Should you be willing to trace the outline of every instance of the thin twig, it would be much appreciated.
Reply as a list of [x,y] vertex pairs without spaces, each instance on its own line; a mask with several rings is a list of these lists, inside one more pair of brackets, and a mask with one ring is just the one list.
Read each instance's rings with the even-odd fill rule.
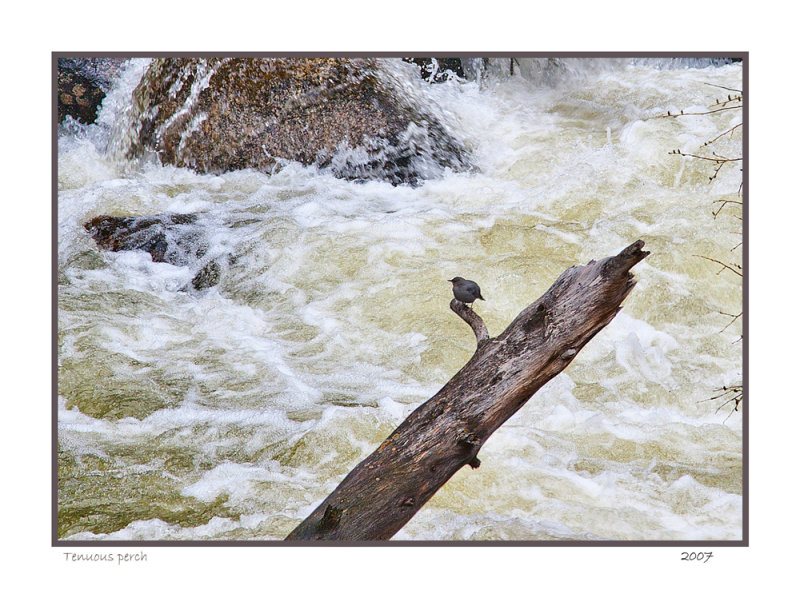
[[706,146],[712,144],[725,135],[732,132],[743,125],[743,123],[738,123],[726,131],[720,134],[711,140],[707,141],[702,145]]
[[677,149],[669,152],[674,155],[679,155],[685,157],[690,157],[710,161],[717,163],[724,163],[729,162],[740,161],[744,159],[742,157],[736,158],[727,158],[718,154],[714,153],[714,157],[704,156],[688,153],[683,152],[682,150]]
[[[723,266],[723,269],[728,269],[741,277],[742,275],[741,266],[735,264],[733,265],[740,269],[738,270],[733,267],[718,260],[704,256],[698,255],[694,255],[694,257],[705,259]],[[722,272],[722,270],[719,271]]]
[[[718,98],[713,106],[725,106],[732,102],[742,102],[744,97],[740,96],[733,96],[733,97],[729,95],[727,99],[728,100],[720,101]],[[741,105],[737,106],[734,106],[734,108],[740,108]]]
[[668,111],[666,115],[659,115],[655,118],[675,118],[681,116],[692,116],[707,115],[729,110],[734,110],[743,108],[741,106],[725,106],[725,107],[714,109],[704,112],[686,112],[682,111],[674,114]]
[[742,93],[742,90],[731,88],[716,84],[708,83],[707,82],[703,84],[710,86],[719,88],[739,93]]
[[734,407],[725,419],[725,421],[735,412],[737,411],[740,404],[743,399],[743,388],[742,384],[736,384],[731,386],[725,386],[715,389],[717,391],[723,391],[719,394],[709,398],[698,401],[698,403],[716,400],[731,395],[732,396],[719,405],[715,412],[716,414],[726,405],[730,403],[734,403]]
[[708,178],[710,182],[715,180],[723,166],[728,163],[740,161],[744,158],[728,158],[712,151],[714,157],[704,156],[684,152],[678,148],[670,152],[671,155],[678,155],[682,157],[689,157],[702,160],[714,162],[716,166],[713,175]]
[[729,204],[734,204],[743,205],[742,201],[730,200],[724,199],[726,200],[717,200],[712,203],[721,203],[722,205],[716,210],[712,210],[712,214],[715,219],[725,206]]
[[731,317],[732,319],[721,331],[720,329],[720,333],[723,332],[729,327],[744,314],[741,312],[738,314],[734,316],[733,314],[729,314],[722,312],[718,312],[722,315],[725,315]]

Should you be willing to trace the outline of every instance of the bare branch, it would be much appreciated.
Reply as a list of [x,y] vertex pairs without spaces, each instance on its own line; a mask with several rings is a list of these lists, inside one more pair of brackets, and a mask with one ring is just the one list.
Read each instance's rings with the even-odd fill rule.
[[[693,256],[704,259],[718,264],[723,266],[723,270],[727,269],[733,272],[739,276],[742,277],[741,266],[737,264],[735,264],[732,266],[724,263],[718,260],[704,256],[698,255]],[[722,272],[722,270],[719,271]]]
[[670,152],[671,155],[678,155],[684,157],[688,157],[713,162],[715,165],[714,174],[708,178],[710,182],[716,179],[722,167],[726,164],[743,160],[743,157],[733,158],[728,158],[712,151],[714,157],[705,156],[683,152],[681,149],[675,149]]
[[730,314],[729,314],[722,312],[718,312],[722,315],[730,316],[732,319],[721,331],[720,329],[720,333],[723,332],[729,327],[743,315],[743,311],[736,315]]
[[[724,100],[717,99],[707,112],[686,112],[682,110],[678,115],[668,112],[659,118],[675,118],[680,116],[703,115],[710,115],[732,110],[742,110],[744,98],[742,90],[709,83],[705,84],[732,92]],[[672,154],[713,163],[713,172],[708,181],[713,182],[717,177],[724,166],[733,162],[743,162],[743,157],[729,158],[712,149],[711,156],[690,153],[675,149]],[[726,421],[734,411],[738,411],[739,404],[743,399],[743,385],[740,383],[733,386],[716,389],[722,393],[705,400],[712,400],[725,399],[717,409],[717,412],[724,407],[733,403],[733,408],[724,421]],[[717,142],[727,136],[732,138],[735,132],[743,127],[743,122],[739,122],[714,136],[703,144],[703,148],[713,146]],[[727,269],[741,277],[743,276],[742,266],[737,264],[728,264],[716,259],[699,255],[694,255],[722,266],[717,275]],[[731,204],[743,207],[743,202],[727,199],[713,201],[712,214],[715,219],[725,207]],[[719,333],[723,332],[742,317],[743,311],[736,315],[718,312],[732,318]],[[744,180],[742,179],[738,187],[737,194],[742,197]],[[740,241],[730,251],[732,252],[741,246]],[[742,221],[741,216],[732,215]],[[736,342],[742,340],[744,336],[740,336]]]
[[723,86],[722,85],[714,84],[706,82],[704,84],[709,86],[727,90],[727,91],[731,91],[739,93],[742,93],[742,90],[737,89]]
[[721,393],[712,397],[698,401],[698,403],[716,400],[727,397],[727,399],[719,405],[715,412],[718,413],[726,405],[733,403],[734,405],[731,411],[723,421],[726,421],[733,413],[737,411],[740,404],[743,399],[743,386],[740,384],[736,384],[731,386],[725,386],[715,389],[717,391],[722,391]]
[[673,113],[668,111],[666,115],[659,115],[654,118],[676,118],[682,116],[694,116],[707,115],[729,110],[737,110],[742,108],[742,106],[724,106],[724,107],[713,109],[703,112],[686,112],[682,110],[678,113]]
[[716,218],[725,206],[732,204],[737,204],[742,207],[743,203],[740,201],[734,200],[730,200],[724,199],[726,200],[717,200],[712,203],[718,203],[722,204],[718,209],[712,212],[714,218]]
[[702,145],[706,146],[712,144],[727,134],[731,133],[735,130],[743,125],[743,123],[738,123],[729,129],[722,133],[721,133],[711,140],[707,141]]
[[697,154],[686,153],[681,150],[677,149],[670,152],[670,154],[710,161],[717,163],[725,163],[729,162],[740,161],[744,158],[741,157],[735,158],[727,158],[718,154],[713,153],[713,157],[697,155]]

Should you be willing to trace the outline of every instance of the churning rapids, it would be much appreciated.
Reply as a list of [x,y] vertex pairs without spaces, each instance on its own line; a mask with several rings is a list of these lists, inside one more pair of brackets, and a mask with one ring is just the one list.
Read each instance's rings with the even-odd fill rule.
[[[479,470],[461,469],[393,539],[399,540],[739,540],[742,533],[742,413],[709,399],[742,380],[741,278],[718,263],[741,264],[740,162],[726,164],[712,182],[714,164],[670,152],[699,153],[704,143],[741,122],[740,110],[664,119],[666,112],[707,113],[716,99],[742,87],[742,65],[662,60],[520,59],[512,77],[497,65],[476,79],[427,84],[413,65],[386,59],[385,69],[440,111],[471,153],[474,169],[411,186],[341,180],[311,166],[289,163],[271,176],[251,170],[201,175],[187,169],[121,160],[108,150],[148,60],[132,60],[106,98],[96,125],[60,124],[58,142],[58,474],[58,535],[65,540],[281,540],[316,507],[357,463],[373,451],[412,410],[430,397],[470,358],[476,343],[470,328],[448,309],[454,275],[478,281],[487,301],[475,306],[495,337],[569,266],[605,257],[641,238],[652,255],[633,269],[639,281],[618,316],[483,446]],[[98,215],[141,216],[169,212],[199,215],[211,252],[233,256],[213,288],[185,291],[196,266],[158,263],[143,251],[110,252],[99,249],[82,225]],[[741,156],[740,127],[715,142],[720,154]]]

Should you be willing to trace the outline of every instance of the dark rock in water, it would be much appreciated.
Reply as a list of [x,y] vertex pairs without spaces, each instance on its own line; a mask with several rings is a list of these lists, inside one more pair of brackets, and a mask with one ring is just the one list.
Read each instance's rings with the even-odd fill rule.
[[127,58],[77,58],[58,58],[58,67],[59,71],[67,71],[76,73],[88,79],[95,86],[106,92],[110,90],[113,83],[120,74],[127,59]]
[[205,265],[192,279],[192,286],[197,290],[201,290],[212,287],[218,284],[221,276],[221,268],[218,262],[212,260]]
[[430,109],[405,97],[381,76],[374,59],[293,58],[237,58],[203,59],[170,58],[154,60],[134,93],[134,140],[124,151],[131,158],[155,151],[162,163],[191,168],[201,173],[218,173],[238,169],[252,168],[270,173],[288,159],[330,170],[335,176],[353,180],[374,179],[413,184],[441,175],[446,167],[461,171],[468,167],[467,151]]
[[427,81],[435,83],[439,83],[448,80],[452,75],[463,79],[465,76],[461,58],[416,58],[404,58],[403,60],[414,64],[419,67],[422,78]]
[[[202,227],[197,224],[197,216],[193,214],[159,214],[152,216],[134,217],[98,216],[83,225],[100,248],[110,251],[140,250],[150,254],[154,262],[163,262],[178,266],[192,265],[207,254],[208,247],[205,241]],[[194,288],[200,290],[214,286],[219,283],[221,272],[220,264],[212,260],[205,264],[192,280]]]
[[121,71],[125,59],[119,58],[58,58],[58,119],[61,123],[67,115],[87,124],[95,123],[97,111],[115,79]]
[[154,262],[164,262],[176,265],[187,265],[191,259],[202,257],[206,250],[200,243],[201,232],[194,226],[186,230],[186,225],[196,224],[197,217],[192,214],[160,214],[155,216],[135,217],[99,216],[89,221],[84,226],[100,248],[111,251],[142,250],[150,254]]
[[75,73],[59,71],[58,78],[58,119],[60,124],[68,115],[81,122],[88,124],[94,123],[97,117],[97,111],[105,96],[105,92],[98,88],[93,86],[89,80]]

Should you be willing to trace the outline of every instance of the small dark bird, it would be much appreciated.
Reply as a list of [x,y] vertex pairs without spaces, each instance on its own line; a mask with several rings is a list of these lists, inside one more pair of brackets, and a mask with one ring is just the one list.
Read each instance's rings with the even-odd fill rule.
[[453,284],[453,294],[457,300],[465,304],[472,304],[476,299],[485,300],[482,296],[478,284],[473,281],[465,279],[461,277],[456,277],[447,281]]

